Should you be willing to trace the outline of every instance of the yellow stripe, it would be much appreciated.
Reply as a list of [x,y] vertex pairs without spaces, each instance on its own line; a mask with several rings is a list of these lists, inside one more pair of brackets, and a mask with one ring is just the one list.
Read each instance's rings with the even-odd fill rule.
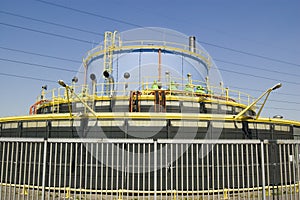
[[[141,113],[117,112],[112,113],[108,112],[107,113],[103,112],[104,113],[96,113],[96,117],[91,114],[90,113],[89,118],[94,119],[97,117],[99,119],[178,119],[206,121],[237,121],[239,122],[244,121],[262,123],[270,123],[284,125],[291,125],[300,126],[300,122],[298,121],[289,120],[272,118],[258,118],[257,120],[248,118],[234,119],[234,115],[210,114],[197,114],[175,113],[147,113],[149,112]],[[20,116],[6,117],[0,118],[0,122],[28,121],[33,120],[39,121],[48,120],[61,120],[72,119],[69,113],[63,113],[59,114],[42,114],[32,115]],[[73,116],[73,119],[80,119],[80,116]]]

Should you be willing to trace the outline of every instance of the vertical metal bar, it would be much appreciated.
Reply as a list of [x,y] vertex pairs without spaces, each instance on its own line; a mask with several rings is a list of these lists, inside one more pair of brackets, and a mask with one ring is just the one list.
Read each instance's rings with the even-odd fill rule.
[[297,143],[296,146],[296,174],[297,174],[296,178],[298,189],[297,191],[298,195],[298,199],[300,199],[300,193],[299,189],[300,185],[299,187],[300,182],[299,181],[300,177],[300,173],[299,160],[300,159],[299,156],[299,143]]
[[121,174],[122,172],[121,177],[121,188],[123,191],[124,187],[124,182],[125,166],[125,143],[122,143],[122,149],[121,154],[122,152],[121,160],[122,158],[121,165],[122,169],[121,167]]
[[187,146],[184,148],[186,148],[185,152],[186,156],[186,164],[184,166],[186,170],[186,190],[187,194],[186,192],[186,196],[187,200],[189,198],[188,195],[189,197],[188,191],[190,190],[189,183],[189,158],[188,160],[189,154],[189,150],[188,146],[189,144],[184,145]]
[[[259,158],[258,157],[259,153],[258,148],[258,144],[255,144],[255,146],[256,150],[255,148],[256,156],[256,166],[257,180],[257,186],[258,188],[260,184],[259,179]],[[257,189],[257,194],[259,200],[260,198],[260,194],[259,189]]]
[[192,199],[194,199],[194,144],[192,144],[190,145],[191,149],[191,170],[192,184]]
[[[2,159],[1,170],[1,174],[0,178],[2,179],[0,179],[2,183],[3,178],[4,166],[5,149],[5,146],[6,142],[1,142],[2,144]],[[3,185],[1,184],[0,188],[0,192],[1,196],[0,194],[0,200],[2,200],[2,189]]]
[[157,197],[157,141],[154,141],[154,199],[158,198]]
[[[245,144],[241,144],[241,160],[242,176],[242,189],[246,188],[245,187],[245,172],[244,168],[245,170],[244,157],[244,148]],[[245,193],[243,189],[242,192],[242,196],[245,196],[244,192]]]
[[283,158],[284,164],[283,162],[284,166],[284,181],[283,185],[284,183],[285,193],[285,198],[288,199],[286,188],[287,189],[286,185],[287,187],[287,167],[286,167],[288,160],[286,150],[286,146],[287,145],[283,144],[283,150],[284,160]]
[[[23,187],[25,191],[26,182],[26,178],[27,178],[29,177],[25,175],[29,175],[27,173],[27,162],[28,148],[28,142],[26,142],[25,145],[25,152],[24,167],[24,172],[23,176],[24,174],[23,179]],[[26,192],[24,191],[23,191],[24,193]]]
[[97,198],[98,194],[98,171],[99,155],[99,143],[96,143],[96,164],[95,168],[96,166],[95,177],[95,187],[96,191],[95,196],[96,200],[98,197]]
[[[15,169],[14,174],[15,172],[14,179],[14,183],[17,184],[17,174],[18,176],[17,172],[19,157],[19,147],[20,143],[18,142],[16,142],[16,146],[15,159],[16,159],[15,162]],[[15,185],[13,193],[14,194],[13,199],[16,199],[16,189],[17,185]],[[1,200],[1,196],[0,194],[0,198]],[[0,189],[2,187],[1,185]],[[20,177],[20,174],[19,175]]]
[[221,152],[222,166],[222,181],[223,195],[224,196],[226,186],[225,179],[225,165],[224,150],[224,144],[221,144]]
[[229,159],[230,155],[229,151],[230,147],[229,149],[229,144],[226,144],[226,158],[227,172],[227,186],[228,188],[226,189],[230,189],[231,188],[230,181],[230,157]]
[[270,200],[271,193],[270,192],[270,185],[271,187],[270,180],[270,174],[269,167],[270,169],[269,156],[269,145],[267,144],[265,144],[265,153],[266,157],[265,161],[266,171],[267,182],[266,185],[268,188],[267,190],[269,195],[265,195],[269,197],[267,198]]
[[159,150],[160,155],[158,159],[159,159],[158,165],[161,165],[159,166],[160,172],[160,196],[161,196],[160,198],[162,199],[163,181],[163,165],[162,167],[163,163],[162,152],[162,147],[163,149],[162,143],[158,144],[160,145],[160,152]]
[[[173,180],[174,182],[173,175],[174,172],[173,167],[174,169],[173,165],[174,159],[174,154],[173,156],[174,150],[173,152],[174,145],[172,144],[170,144],[170,157],[171,155],[170,162],[170,182],[171,198],[175,199],[174,198],[174,194],[173,193],[174,187]],[[176,156],[175,159],[177,159]]]
[[[10,167],[10,173],[9,184],[10,182],[9,187],[9,194],[8,198],[9,197],[8,199],[11,199],[11,192],[12,188],[11,190],[12,184],[11,185],[12,181],[12,173],[13,169],[14,157],[14,146],[15,142],[12,142],[11,156],[10,161],[11,162]],[[0,194],[1,196],[1,192]],[[2,183],[2,180],[1,181]]]
[[[281,188],[283,188],[283,182],[284,182],[283,178],[282,163],[283,163],[282,160],[282,153],[281,144],[278,144],[279,152],[279,159],[280,173],[280,178]],[[278,189],[278,186],[277,187]]]
[[239,148],[239,144],[236,144],[236,156],[237,160],[236,161],[237,177],[237,183],[238,195],[238,199],[240,199],[240,177],[239,168],[240,170],[239,161],[239,154],[240,156]]
[[11,151],[10,150],[10,143],[12,142],[8,142],[6,153],[6,162],[5,177],[5,185],[6,183],[4,193],[4,199],[7,199],[7,187],[8,179],[7,181],[8,177],[8,173],[10,173],[7,171],[11,171],[9,169],[9,156]]
[[[143,159],[143,172],[142,187],[143,189],[141,190],[145,191],[146,190],[145,187],[145,175],[146,161],[146,145],[144,142],[143,147],[143,157],[142,155]],[[145,193],[143,193],[143,199],[145,199]]]
[[293,183],[293,189],[292,193],[294,194],[294,199],[296,199],[296,160],[297,160],[296,158],[297,154],[295,154],[295,148],[296,144],[292,144],[292,153],[293,157],[292,164],[292,174],[293,178],[291,179],[293,179],[291,183]]
[[[126,187],[127,191],[131,190],[130,189],[130,181],[129,183],[130,179],[130,144],[127,144],[127,148],[128,146],[127,151],[127,168],[126,183]],[[129,193],[128,191],[127,194],[127,200],[129,197]]]
[[[111,179],[110,177],[111,183],[111,188],[110,186],[111,194],[111,199],[113,199],[113,192],[112,192],[114,188],[113,189],[113,184],[115,180],[114,175],[114,143],[111,143],[111,152],[112,150],[111,156],[112,154],[111,159]],[[116,178],[118,178],[117,176]]]
[[219,170],[220,165],[219,160],[219,144],[215,144],[216,148],[216,162],[217,178],[217,189],[216,187],[217,191],[217,198],[220,199],[219,188],[220,190],[220,178],[221,180]]
[[184,192],[183,194],[184,190],[184,175],[183,177],[184,173],[184,168],[183,170],[184,166],[184,162],[183,164],[184,160],[184,155],[183,148],[183,144],[180,144],[181,149],[180,147],[181,162],[181,167],[180,165],[181,171],[181,185],[182,197],[183,199]]
[[197,143],[196,146],[196,178],[197,176],[196,181],[197,188],[196,186],[197,194],[197,199],[201,198],[199,196],[199,188],[200,182],[199,167],[199,145],[201,144]]
[[108,174],[109,162],[108,158],[110,157],[108,157],[109,151],[109,145],[110,144],[106,143],[106,159],[105,174],[105,194],[107,199],[108,193],[108,188],[109,190],[108,185],[108,177],[109,179]]
[[[168,144],[165,144],[165,191],[169,190],[168,189],[168,166],[169,168],[168,163]],[[165,194],[166,196],[168,195],[166,194]]]
[[291,164],[293,161],[293,157],[290,157],[294,155],[292,154],[291,156],[291,150],[290,148],[291,144],[287,144],[288,150],[288,167],[289,183],[290,186],[288,192],[290,195],[290,199],[292,199],[292,187],[291,189],[292,185],[292,177],[291,168]]
[[204,199],[205,184],[205,180],[204,180],[205,178],[204,173],[205,175],[204,169],[205,165],[204,167],[204,152],[203,154],[204,148],[204,143],[202,143],[201,152],[201,168],[202,168],[201,170],[202,174],[201,172],[202,180],[202,199]]
[[57,174],[56,169],[57,171],[56,167],[57,169],[57,150],[58,146],[56,141],[55,145],[54,156],[54,174],[53,178],[54,176],[53,187],[53,199],[55,199],[56,189],[56,180]]
[[253,144],[250,144],[251,158],[251,164],[250,164],[252,175],[251,179],[252,181],[252,186],[251,184],[253,194],[255,193],[254,189],[255,185],[254,168],[255,167],[254,164],[254,157],[253,148]]
[[[73,150],[74,146],[73,143],[74,142],[70,143],[70,152],[69,167],[69,178],[68,187],[71,188],[72,186],[72,179],[74,172],[72,170],[73,166],[72,163],[74,158],[75,160],[75,156],[73,159]],[[75,163],[74,165],[74,170],[75,168]],[[76,188],[75,186],[74,189]]]
[[250,184],[250,172],[249,165],[250,165],[249,161],[250,163],[249,158],[249,146],[250,145],[246,144],[246,164],[247,178],[247,182],[246,187],[248,188],[247,191],[247,198],[250,199],[250,190],[249,192]]
[[[148,198],[150,199],[150,195],[151,187],[150,188],[151,184],[151,181],[150,176],[151,178],[150,174],[152,174],[149,172],[153,171],[151,169],[151,164],[150,166],[151,160],[151,153],[150,155],[151,149],[151,144],[148,144],[148,153],[149,151],[148,156],[148,190],[149,190],[148,194]],[[153,157],[155,157],[154,155]],[[154,144],[153,145],[154,147]]]
[[30,142],[29,149],[29,159],[28,163],[29,167],[28,172],[28,185],[27,189],[28,187],[28,192],[27,199],[29,199],[30,193],[30,188],[31,174],[31,167],[32,163],[31,165],[32,153],[32,144],[34,143]]
[[137,171],[138,169],[137,174],[138,179],[137,182],[137,189],[138,193],[137,195],[138,199],[139,197],[140,192],[139,194],[140,188],[140,143],[138,143],[138,156],[137,154],[138,158],[137,165]]
[[83,174],[82,170],[84,169],[82,169],[83,165],[83,144],[85,143],[81,142],[80,145],[80,156],[79,171],[79,193],[80,191],[79,195],[79,199],[82,199],[82,183],[83,177],[82,179]]
[[137,144],[133,143],[132,146],[132,189],[133,193],[132,196],[136,195],[134,193],[135,189],[134,185],[135,179],[134,175],[135,173],[135,145]]
[[262,184],[262,199],[266,200],[264,199],[266,199],[266,195],[265,184],[266,186],[265,179],[265,167],[264,160],[265,162],[264,155],[264,146],[263,142],[260,142],[261,148],[261,170],[262,170],[261,172],[262,176],[261,174]]
[[[64,193],[63,194],[65,198],[66,195],[66,185],[67,179],[66,181],[67,177],[67,162],[68,158],[67,160],[68,154],[68,145],[69,145],[68,143],[64,143],[65,149],[64,164],[65,165],[64,170],[64,181],[63,185],[64,189]],[[71,176],[71,173],[68,175]]]
[[60,199],[61,196],[61,184],[62,180],[61,182],[62,176],[62,160],[63,148],[62,150],[63,143],[60,143],[60,150],[59,155],[60,153],[59,160],[59,175],[58,179],[59,177],[58,183],[59,181],[58,186],[58,195]]
[[[75,154],[73,159],[75,160],[74,165],[74,188],[76,191],[77,187],[77,170],[78,154],[78,144],[76,141],[75,146],[75,152],[74,152]],[[78,198],[77,197],[76,192],[74,192],[74,199]]]
[[[211,186],[212,190],[212,198],[215,199],[215,194],[214,196],[215,192],[214,189],[215,182],[214,178],[215,180],[215,174],[214,172],[215,168],[214,157],[214,153],[213,144],[209,144],[211,145],[211,161],[212,165],[211,163],[212,177],[212,188]],[[210,193],[209,190],[208,193]]]
[[[232,172],[232,188],[234,192],[235,189],[235,174],[234,169],[235,171],[234,158],[235,154],[234,153],[234,144],[231,144],[231,164],[232,168],[231,166]],[[233,191],[233,199],[235,199],[235,196]]]
[[104,178],[103,171],[104,160],[103,162],[104,157],[104,153],[103,151],[104,147],[104,143],[102,141],[101,146],[101,162],[100,175],[101,173],[100,177],[101,175],[100,181],[101,179],[100,184],[100,199],[103,199],[103,182]]
[[32,199],[34,199],[35,193],[36,193],[37,197],[38,195],[38,189],[37,192],[35,192],[35,188],[34,189],[35,184],[36,172],[36,155],[37,147],[38,143],[35,143],[34,146],[34,156],[33,160],[34,158],[33,169],[33,174],[32,172],[33,176],[33,182],[32,184],[33,188]]
[[209,144],[206,144],[206,155],[207,153],[206,158],[207,158],[206,160],[207,164],[206,162],[207,174],[207,181],[206,179],[207,185],[207,189],[208,193],[207,194],[209,200],[210,198],[210,192],[209,194],[210,186],[210,167],[211,169],[210,165],[210,161],[209,148]]
[[93,169],[94,165],[93,161],[94,153],[94,145],[92,142],[90,145],[91,149],[90,150],[90,177],[89,175],[90,183],[90,188],[89,186],[90,192],[90,199],[92,199],[92,195],[93,185],[92,181],[94,176],[93,175]]
[[88,168],[88,150],[90,143],[83,143],[85,147],[85,155],[84,159],[85,163],[84,175],[85,173],[84,178],[84,197],[87,198],[87,184],[88,176],[87,174],[88,170],[87,166]]
[[178,144],[175,144],[175,152],[176,156],[175,154],[176,162],[176,169],[175,167],[176,171],[176,177],[175,175],[176,179],[175,178],[176,184],[175,182],[176,185],[176,191],[178,191],[179,186],[178,179],[179,181],[178,172],[179,169],[178,164],[178,158],[179,160],[178,153]]
[[[42,180],[43,178],[42,183],[42,200],[45,200],[45,189],[46,177],[46,173],[47,157],[47,140],[44,141],[44,145],[43,154],[44,152],[43,159],[43,167],[42,171],[43,173]],[[49,160],[51,160],[51,156],[50,156]],[[51,155],[51,153],[49,154]]]
[[[21,193],[20,190],[21,192],[21,187],[22,181],[21,183],[22,179],[22,172],[23,158],[23,145],[24,147],[23,142],[21,142],[21,148],[20,159],[20,163],[19,178],[19,184],[20,184],[19,188],[18,199],[20,199],[20,195]],[[4,163],[3,161],[2,164]]]

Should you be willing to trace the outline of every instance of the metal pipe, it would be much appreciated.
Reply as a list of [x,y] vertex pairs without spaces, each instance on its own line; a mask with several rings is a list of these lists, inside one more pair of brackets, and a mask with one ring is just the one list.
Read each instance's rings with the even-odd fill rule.
[[196,50],[196,37],[194,36],[190,36],[189,39],[189,51],[194,52],[195,54]]

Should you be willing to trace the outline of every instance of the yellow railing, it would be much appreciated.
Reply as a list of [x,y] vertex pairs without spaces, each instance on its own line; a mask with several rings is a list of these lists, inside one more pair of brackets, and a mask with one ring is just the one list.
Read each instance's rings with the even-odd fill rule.
[[107,51],[117,51],[135,49],[147,49],[151,48],[158,49],[164,49],[173,51],[178,52],[185,53],[198,57],[202,60],[207,64],[207,68],[212,66],[212,60],[209,54],[203,50],[201,49],[195,49],[195,51],[190,51],[189,46],[184,44],[171,42],[164,41],[148,40],[136,40],[134,41],[122,41],[119,45],[115,45],[109,48],[105,48],[102,46],[98,46],[92,50],[88,51],[84,57],[84,62],[88,64],[90,60],[100,55],[104,55]]
[[[229,101],[235,102],[241,104],[248,105],[252,103],[255,98],[246,93],[231,89],[222,87],[222,85],[218,86],[213,86],[211,85],[207,86],[205,82],[201,81],[193,80],[191,87],[192,87],[192,91],[186,91],[187,84],[187,80],[178,79],[175,83],[177,89],[170,87],[171,83],[164,81],[159,82],[160,88],[162,90],[166,90],[168,95],[175,96],[177,95],[191,97],[198,97],[202,95],[204,97],[208,100]],[[141,91],[143,95],[151,94],[151,91],[156,90],[153,87],[153,83],[154,77],[145,77],[141,83],[135,82],[120,82],[114,83],[114,86],[110,85],[107,83],[98,83],[93,86],[81,85],[74,85],[70,86],[76,94],[77,94],[82,98],[88,100],[92,100],[98,97],[125,96],[129,96],[130,91]],[[41,100],[46,100],[54,104],[64,99],[67,100],[67,92],[65,88],[61,87],[46,91],[42,91],[41,95],[37,96],[37,102]],[[200,85],[204,88],[205,94],[197,92],[196,87]],[[70,95],[70,100],[76,100],[75,96]],[[113,89],[108,88],[113,87]]]
[[[288,185],[268,186],[262,187],[240,188],[226,188],[203,190],[194,190],[190,191],[182,190],[156,190],[158,191],[148,190],[147,191],[141,190],[117,189],[113,190],[99,189],[73,188],[68,186],[62,187],[45,187],[26,184],[20,184],[0,183],[0,187],[10,187],[9,190],[13,187],[20,190],[15,192],[24,196],[30,196],[34,197],[33,193],[44,190],[48,195],[52,194],[58,197],[58,194],[63,195],[65,199],[67,199],[84,194],[89,195],[91,194],[96,195],[111,196],[118,197],[118,199],[122,199],[128,196],[137,196],[141,195],[146,196],[172,196],[172,199],[177,199],[181,196],[214,196],[219,199],[231,199],[233,196],[238,198],[242,194],[244,198],[249,197],[252,199],[263,198],[264,193],[266,197],[275,196],[295,195],[299,196],[299,188],[300,182]],[[39,196],[42,194],[38,193],[36,194]]]

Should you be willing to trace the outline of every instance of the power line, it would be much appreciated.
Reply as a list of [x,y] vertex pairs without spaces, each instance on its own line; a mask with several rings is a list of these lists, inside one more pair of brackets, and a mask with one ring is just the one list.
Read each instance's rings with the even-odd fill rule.
[[84,43],[93,44],[94,44],[93,42],[85,40],[80,39],[67,36],[57,34],[53,33],[46,32],[38,30],[25,27],[9,24],[1,22],[0,23],[0,24],[5,26],[21,29],[33,32],[35,32],[39,33],[53,36],[62,38],[76,41]]
[[279,79],[275,79],[267,77],[256,75],[251,74],[247,73],[232,71],[233,70],[221,69],[219,68],[220,71],[223,71],[237,74],[241,75],[250,76],[254,77],[259,78],[270,80],[276,81],[279,82],[283,82],[291,84],[300,85],[300,83],[297,82],[287,81]]
[[108,20],[124,24],[136,27],[140,27],[143,28],[142,26],[132,23],[117,19],[101,15],[85,11],[69,7],[58,4],[53,3],[51,2],[40,0],[36,0],[36,1],[46,4],[62,8],[76,12],[92,16]]
[[258,70],[270,72],[276,73],[283,74],[291,76],[299,77],[300,75],[288,73],[287,72],[283,72],[275,70],[265,69],[253,66],[254,65],[247,65],[239,63],[231,62],[232,61],[227,61],[219,59],[214,58],[213,60],[224,63],[235,65],[246,68],[256,69]]
[[275,107],[271,107],[267,106],[265,108],[269,109],[273,109],[284,110],[289,110],[296,111],[300,111],[300,109],[288,108]]
[[57,83],[57,81],[50,80],[37,78],[28,76],[24,76],[13,74],[4,73],[0,72],[0,75],[3,76],[7,76],[11,77],[20,78],[32,80],[34,80],[46,82]]
[[[146,28],[140,25],[136,24],[135,24],[109,17],[81,10],[69,7],[59,4],[57,4],[50,2],[42,0],[35,0],[37,1],[46,4],[62,8],[80,13],[89,15],[116,22],[132,26],[142,28]],[[298,64],[286,61],[279,59],[274,58],[260,55],[249,52],[238,50],[232,48],[226,47],[219,45],[203,41],[199,41],[200,43],[215,47],[238,53],[243,54],[250,56],[257,57],[263,59],[281,63],[295,66],[300,67],[300,64]]]
[[59,60],[72,62],[77,63],[83,63],[80,61],[70,59],[66,59],[66,58],[59,57],[48,55],[37,53],[27,51],[15,49],[4,47],[0,46],[0,50],[1,49],[12,51],[18,52],[26,54],[35,55],[43,57],[56,59]]
[[78,71],[66,69],[55,67],[44,65],[32,63],[26,62],[15,60],[8,59],[2,58],[0,58],[0,61],[12,62],[13,63],[23,64],[27,65],[40,67],[50,69],[58,70],[62,71],[73,72],[77,73]]
[[271,57],[263,56],[249,52],[238,50],[231,48],[218,45],[210,43],[203,41],[199,41],[200,43],[215,47],[230,51],[238,53],[243,54],[254,57],[257,57],[263,59],[272,61],[281,63],[295,66],[300,67],[300,64],[298,64],[282,60],[273,58]]
[[61,27],[73,30],[75,30],[83,32],[88,33],[99,36],[105,36],[102,34],[90,31],[85,30],[78,28],[74,27],[61,24],[56,23],[43,20],[33,18],[17,14],[13,13],[0,10],[0,13],[3,13],[4,14],[13,16],[26,19],[33,21],[35,21],[43,23],[52,25]]
[[[227,85],[228,87],[233,88],[244,90],[250,91],[261,92],[265,92],[265,90],[253,89],[254,88],[239,87],[235,86]],[[294,96],[299,96],[300,98],[300,94],[296,94],[292,93],[294,94],[289,93],[285,93],[274,91],[273,93],[279,94],[279,95]]]
[[[82,63],[79,61],[68,59],[62,58],[49,55],[34,53],[35,52],[30,52],[22,50],[13,49],[5,47],[1,47],[0,45],[1,50],[2,49],[19,52],[29,54],[41,56],[51,58],[67,61],[70,61],[76,63]],[[264,92],[265,91],[251,88],[238,87],[229,85],[227,85],[228,87],[233,88],[245,90],[250,91],[260,92]],[[28,64],[40,67],[41,65],[30,63],[26,63],[22,61],[11,60],[5,59],[4,61],[16,62],[17,63],[24,64]],[[294,94],[285,93],[275,92],[282,95],[295,96],[300,96],[300,95]],[[234,71],[226,70],[227,72],[232,73],[240,73]],[[260,77],[258,78],[263,78],[265,79],[267,77]],[[250,75],[245,73],[242,75]],[[71,72],[76,72],[72,70],[71,70]],[[252,66],[248,65],[246,65],[250,67]],[[59,70],[62,70],[60,67]],[[226,62],[228,61],[223,61]],[[234,63],[237,64],[239,63]],[[230,63],[229,61],[228,63]],[[48,65],[47,67],[49,67]],[[224,69],[223,71],[225,71]]]

